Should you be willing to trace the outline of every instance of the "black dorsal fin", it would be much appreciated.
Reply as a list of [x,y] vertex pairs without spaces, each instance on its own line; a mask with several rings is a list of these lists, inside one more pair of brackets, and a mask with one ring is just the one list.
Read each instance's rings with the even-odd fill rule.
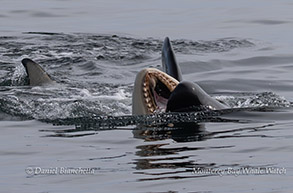
[[162,53],[162,63],[163,71],[174,78],[180,82],[181,80],[182,82],[182,74],[180,68],[177,63],[175,55],[170,41],[168,37],[166,37],[163,44]]

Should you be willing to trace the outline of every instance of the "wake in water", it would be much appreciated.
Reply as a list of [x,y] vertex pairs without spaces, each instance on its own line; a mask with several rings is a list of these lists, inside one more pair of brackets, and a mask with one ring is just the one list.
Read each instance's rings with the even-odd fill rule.
[[[162,41],[151,38],[147,39],[138,39],[113,35],[71,34],[31,33],[18,37],[0,37],[0,56],[1,60],[0,83],[0,108],[2,119],[9,115],[16,116],[26,119],[35,119],[49,121],[58,124],[82,125],[84,123],[91,124],[96,128],[108,128],[131,125],[148,125],[157,126],[183,122],[200,122],[204,120],[211,120],[218,115],[226,112],[210,111],[212,110],[188,114],[157,114],[150,116],[128,116],[131,112],[131,100],[134,77],[139,70],[145,67],[157,67],[160,62],[160,56]],[[290,103],[282,97],[270,92],[262,93],[227,93],[214,96],[231,107],[228,111],[239,111],[239,107],[244,110],[248,108],[255,109],[267,107],[290,107]],[[215,53],[228,52],[236,48],[244,48],[253,47],[254,43],[248,40],[227,38],[213,41],[202,41],[176,40],[172,42],[176,53],[183,54]],[[27,83],[25,71],[20,62],[23,57],[30,57],[38,60],[59,84],[53,87],[31,87],[25,86]]]

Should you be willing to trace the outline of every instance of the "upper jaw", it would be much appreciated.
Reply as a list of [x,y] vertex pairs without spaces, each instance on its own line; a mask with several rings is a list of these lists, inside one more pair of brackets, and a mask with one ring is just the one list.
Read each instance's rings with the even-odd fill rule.
[[142,80],[142,94],[144,106],[147,112],[147,114],[151,114],[157,112],[161,112],[161,111],[165,112],[168,99],[171,93],[179,83],[177,80],[165,73],[159,70],[153,68],[149,68],[144,70],[144,76]]

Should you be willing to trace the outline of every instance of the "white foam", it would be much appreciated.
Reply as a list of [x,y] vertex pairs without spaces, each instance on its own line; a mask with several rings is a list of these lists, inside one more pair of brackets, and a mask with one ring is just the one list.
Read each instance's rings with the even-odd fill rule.
[[21,83],[26,75],[25,68],[21,65],[17,65],[15,68],[11,78],[12,82],[13,85],[17,85]]

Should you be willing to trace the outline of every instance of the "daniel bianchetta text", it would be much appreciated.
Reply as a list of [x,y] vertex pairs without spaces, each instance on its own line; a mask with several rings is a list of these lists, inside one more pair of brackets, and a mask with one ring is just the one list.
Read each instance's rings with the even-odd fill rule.
[[234,168],[230,167],[232,168],[193,168],[192,173],[195,175],[201,175],[199,176],[206,175],[211,175],[226,176],[230,175],[234,176],[249,175],[285,175],[286,173],[286,168],[282,167],[255,167],[257,168],[251,167]]
[[48,168],[36,167],[29,167],[25,169],[25,172],[29,175],[93,175],[97,169],[98,168],[85,168],[79,167],[75,168],[63,167],[52,167]]

